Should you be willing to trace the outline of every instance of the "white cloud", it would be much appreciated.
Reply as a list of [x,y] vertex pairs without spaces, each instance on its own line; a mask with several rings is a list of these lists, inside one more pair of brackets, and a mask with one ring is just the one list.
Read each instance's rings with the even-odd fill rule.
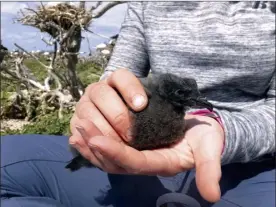
[[55,1],[57,2],[46,2],[48,3],[44,2],[47,3],[43,5],[50,6],[54,6],[63,2],[59,2]]
[[19,2],[1,2],[1,16],[6,13],[11,14],[17,14],[17,13],[19,10],[27,7],[27,4]]
[[[47,3],[43,5],[50,6],[56,6],[56,5],[64,2],[53,1],[55,2],[44,2]],[[76,5],[80,2],[69,2],[67,3],[74,5]]]
[[[58,4],[63,3],[58,1],[49,1],[49,2],[47,2],[47,3],[46,2],[44,3],[45,6],[54,6]],[[45,3],[46,3],[46,4]]]
[[[54,6],[61,3],[64,3],[64,1],[58,2],[59,1],[56,1],[52,2],[45,2],[44,5],[49,6]],[[78,6],[80,2],[76,1],[65,1],[71,5],[73,5]]]

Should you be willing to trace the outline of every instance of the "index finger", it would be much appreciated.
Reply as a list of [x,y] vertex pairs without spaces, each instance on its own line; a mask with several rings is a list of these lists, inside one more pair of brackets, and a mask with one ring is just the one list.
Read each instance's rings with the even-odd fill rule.
[[130,107],[135,111],[139,111],[146,107],[148,100],[146,93],[142,84],[139,80],[134,74],[129,71],[125,69],[121,69],[112,73],[106,80],[107,84],[114,88],[116,88],[118,91],[122,96],[128,105]]
[[122,142],[106,137],[101,136],[97,136],[90,139],[89,142],[90,147],[95,151],[99,151],[106,159],[120,167],[124,169],[129,173],[134,174],[143,174],[147,175],[166,174],[174,174],[176,170],[171,164],[170,159],[167,158],[170,156],[164,156],[165,152],[162,154],[155,151],[139,151],[129,146]]

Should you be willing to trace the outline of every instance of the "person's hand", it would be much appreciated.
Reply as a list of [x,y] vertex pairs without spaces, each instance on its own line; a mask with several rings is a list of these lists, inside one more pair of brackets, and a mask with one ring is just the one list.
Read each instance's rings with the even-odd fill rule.
[[81,145],[85,145],[84,141],[81,138],[80,134],[76,128],[78,125],[80,119],[86,119],[93,123],[101,132],[104,136],[119,137],[126,141],[131,139],[130,134],[128,130],[130,127],[129,110],[126,105],[117,93],[118,91],[129,107],[136,111],[142,110],[147,104],[148,99],[143,87],[139,80],[132,73],[125,69],[121,69],[114,72],[105,80],[89,85],[85,91],[85,92],[77,104],[75,112],[70,123],[70,127],[72,135],[69,141],[73,143],[77,142]]
[[[69,140],[70,144],[74,147],[87,159],[96,166],[109,173],[134,174],[159,175],[168,176],[196,167],[196,178],[200,193],[207,201],[215,201],[219,199],[220,193],[218,183],[220,176],[220,156],[223,139],[223,135],[221,127],[216,121],[211,118],[190,115],[185,117],[188,128],[184,139],[172,148],[148,151],[138,151],[124,144],[132,138],[129,135],[130,120],[128,114],[128,108],[119,96],[116,91],[120,93],[128,106],[137,111],[141,110],[147,105],[147,97],[141,84],[137,78],[131,73],[126,70],[118,70],[111,75],[108,79],[91,85],[86,89],[85,93],[77,105],[75,114],[73,115],[70,126],[72,135]],[[84,128],[85,135],[81,134],[76,127]],[[132,101],[136,94],[143,97]]]
[[139,151],[129,146],[120,138],[115,139],[105,136],[98,136],[102,134],[98,128],[87,120],[79,120],[79,126],[85,130],[83,137],[85,141],[90,146],[83,150],[83,146],[78,145],[74,145],[81,153],[85,158],[98,167],[107,172],[115,174],[133,174],[154,175],[171,176],[184,171],[196,168],[196,183],[200,193],[206,201],[214,202],[220,199],[220,191],[219,182],[221,175],[221,166],[220,164],[224,138],[224,134],[222,128],[218,122],[209,117],[190,115],[185,116],[187,129],[185,136],[179,143],[169,148],[163,149]]

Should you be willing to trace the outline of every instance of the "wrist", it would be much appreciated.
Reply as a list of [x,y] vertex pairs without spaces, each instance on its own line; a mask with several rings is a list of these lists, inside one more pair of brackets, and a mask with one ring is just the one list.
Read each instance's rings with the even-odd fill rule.
[[224,127],[221,119],[219,115],[213,111],[211,111],[207,109],[200,109],[186,114],[185,119],[189,119],[193,118],[197,119],[201,121],[204,121],[211,124],[215,130],[219,132],[220,135],[221,133],[222,142],[223,140],[223,145],[221,155],[224,151],[225,139]]

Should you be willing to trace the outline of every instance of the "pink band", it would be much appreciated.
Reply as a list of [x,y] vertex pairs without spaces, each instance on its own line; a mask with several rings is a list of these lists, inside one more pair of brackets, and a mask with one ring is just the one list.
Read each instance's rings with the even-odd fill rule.
[[[194,111],[189,113],[189,114],[196,115],[207,116],[215,119],[220,125],[223,129],[224,129],[221,118],[214,112],[207,109],[199,109],[201,110]],[[222,154],[224,150],[224,143],[223,145]]]

